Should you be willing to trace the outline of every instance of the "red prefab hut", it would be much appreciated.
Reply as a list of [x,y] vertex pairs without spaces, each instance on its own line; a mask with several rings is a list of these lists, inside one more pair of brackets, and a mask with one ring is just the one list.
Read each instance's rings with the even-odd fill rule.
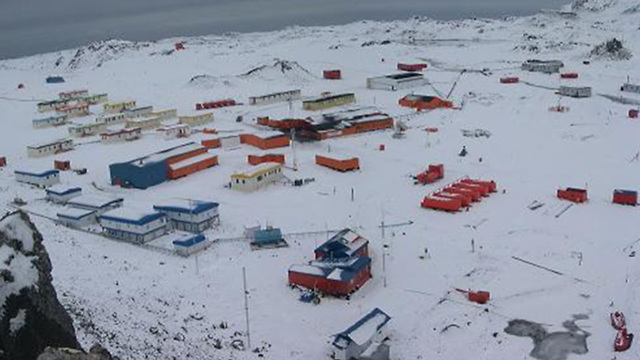
[[247,160],[248,163],[252,165],[257,165],[268,162],[274,162],[282,164],[286,163],[285,162],[285,155],[283,154],[266,154],[264,155],[248,155]]
[[638,118],[639,112],[637,109],[630,109],[628,113],[628,117],[631,118]]
[[288,276],[289,284],[317,291],[326,294],[337,296],[348,296],[357,290],[367,282],[371,277],[371,258],[367,257],[354,257],[343,260],[329,261],[314,261],[307,265],[295,265],[290,268],[288,272]]
[[397,65],[397,69],[403,71],[413,72],[417,72],[422,71],[427,68],[427,64],[423,63],[409,64],[398,63]]
[[54,169],[62,171],[67,171],[71,169],[71,165],[70,161],[54,160]]
[[339,80],[342,78],[341,74],[341,70],[324,70],[323,73],[323,77],[324,79],[333,80]]
[[570,201],[577,203],[582,203],[588,201],[587,194],[587,189],[571,188],[567,188],[565,189],[561,189],[557,190],[557,198]]
[[471,202],[479,201],[479,196],[477,197],[476,198],[477,194],[471,190],[459,188],[457,187],[450,186],[443,189],[444,193],[460,195],[460,196],[464,197],[463,206],[469,206]]
[[637,191],[615,189],[613,196],[613,203],[618,204],[635,206],[637,203]]
[[474,302],[479,304],[483,304],[487,303],[490,299],[490,292],[484,291],[478,291],[476,292],[472,291],[468,291],[468,297],[469,301]]
[[330,154],[326,155],[316,155],[316,164],[327,167],[331,169],[343,172],[349,171],[356,170],[360,169],[359,163],[359,159],[357,157],[345,156],[334,154]]
[[577,79],[579,76],[579,74],[575,72],[565,72],[567,73],[563,73],[559,76],[563,79]]
[[500,78],[500,83],[505,84],[510,84],[519,83],[519,78],[517,77],[502,77],[504,78]]
[[430,209],[447,211],[452,212],[456,212],[460,210],[462,206],[462,200],[451,197],[445,197],[434,195],[430,196],[426,196],[421,203],[421,207]]

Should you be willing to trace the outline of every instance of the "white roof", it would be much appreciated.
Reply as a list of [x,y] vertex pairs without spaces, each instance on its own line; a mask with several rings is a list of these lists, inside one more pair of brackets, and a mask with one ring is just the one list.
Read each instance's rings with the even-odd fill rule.
[[63,193],[67,191],[75,189],[79,189],[81,192],[81,188],[77,186],[76,186],[57,184],[46,189],[47,192],[59,193]]
[[212,158],[216,156],[208,152],[174,163],[170,164],[169,167],[173,170],[179,169],[188,166],[202,161],[206,159]]
[[147,216],[159,214],[159,212],[150,209],[144,210],[132,208],[122,207],[117,208],[107,212],[102,215],[104,217],[112,217],[120,219],[134,221],[138,221]]
[[85,206],[95,208],[99,208],[107,205],[115,201],[123,201],[122,198],[111,197],[96,195],[83,195],[73,199],[69,201],[69,204],[74,205]]
[[95,213],[95,211],[93,210],[80,209],[71,207],[65,207],[56,214],[59,216],[77,218],[81,218]]
[[343,154],[337,153],[323,153],[317,155],[327,158],[343,161],[352,159],[357,158],[357,157],[350,155]]
[[183,154],[189,152],[194,151],[203,147],[203,146],[197,143],[193,142],[194,143],[187,143],[182,146],[180,146],[168,151],[152,154],[139,160],[132,163],[135,165],[141,166],[147,163],[159,162],[171,157]]
[[368,341],[374,337],[378,330],[378,327],[382,325],[387,319],[383,314],[377,314],[366,321],[357,328],[352,331],[349,336],[353,342],[360,346],[364,344]]
[[28,146],[28,148],[38,148],[48,146],[55,144],[66,142],[73,142],[73,140],[69,138],[62,138],[64,139],[52,140],[54,141],[45,142]]
[[307,265],[292,265],[289,270],[292,271],[299,273],[318,276],[324,276],[324,271],[320,268],[315,266]]

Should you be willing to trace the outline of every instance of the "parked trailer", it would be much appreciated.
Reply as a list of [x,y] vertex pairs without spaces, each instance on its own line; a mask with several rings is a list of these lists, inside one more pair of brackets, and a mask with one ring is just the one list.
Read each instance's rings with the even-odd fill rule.
[[629,205],[636,206],[637,202],[637,191],[616,189],[613,195],[613,203],[618,204],[625,205]]
[[453,212],[461,211],[460,210],[462,206],[460,199],[441,197],[432,195],[430,196],[426,196],[421,203],[421,207],[423,208]]
[[557,190],[557,197],[560,199],[567,200],[576,203],[582,203],[588,201],[587,194],[587,189],[571,188],[567,188],[565,189],[561,189]]

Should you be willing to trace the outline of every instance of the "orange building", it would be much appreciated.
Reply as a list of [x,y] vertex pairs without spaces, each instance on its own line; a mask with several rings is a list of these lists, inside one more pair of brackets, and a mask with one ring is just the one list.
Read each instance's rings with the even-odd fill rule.
[[343,172],[356,170],[360,170],[359,159],[356,157],[347,156],[335,154],[328,154],[326,155],[316,155],[316,164],[327,167],[331,169]]
[[419,110],[430,110],[440,108],[453,108],[453,102],[446,100],[433,96],[417,95],[411,94],[407,95],[399,100],[399,105],[406,107],[413,108]]
[[264,163],[270,162],[284,164],[285,162],[285,155],[283,154],[266,154],[262,155],[248,155],[247,160],[248,163],[252,165],[258,165]]

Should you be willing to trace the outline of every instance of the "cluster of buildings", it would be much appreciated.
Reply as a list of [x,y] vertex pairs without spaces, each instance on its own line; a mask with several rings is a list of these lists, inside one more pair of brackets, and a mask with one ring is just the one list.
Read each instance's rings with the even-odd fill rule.
[[350,229],[343,229],[314,250],[315,259],[307,264],[290,266],[288,273],[288,279],[290,285],[313,290],[322,293],[340,297],[349,295],[364,285],[371,277],[371,259],[369,255],[369,241]]

